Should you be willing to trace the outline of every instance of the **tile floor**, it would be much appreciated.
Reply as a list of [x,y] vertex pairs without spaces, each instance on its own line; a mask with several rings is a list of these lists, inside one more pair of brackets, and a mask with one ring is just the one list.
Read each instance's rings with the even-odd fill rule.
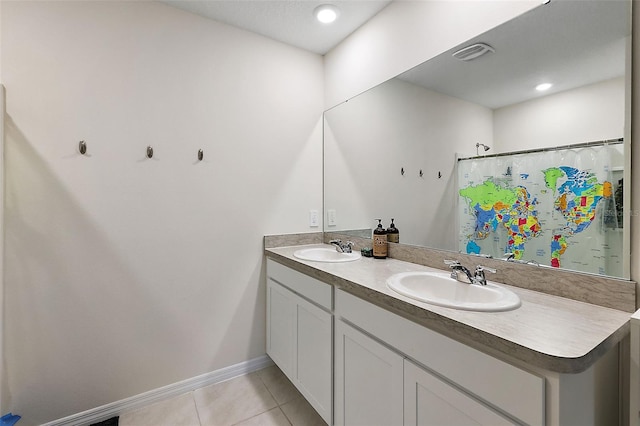
[[261,370],[223,382],[206,387],[132,411],[120,415],[119,426],[303,426],[327,426],[323,420],[279,369],[275,365]]

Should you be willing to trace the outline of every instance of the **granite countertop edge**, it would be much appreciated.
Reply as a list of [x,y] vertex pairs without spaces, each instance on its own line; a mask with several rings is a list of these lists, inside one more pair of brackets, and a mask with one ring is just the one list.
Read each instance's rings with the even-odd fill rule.
[[[301,261],[292,256],[294,251],[301,248],[322,246],[322,244],[268,248],[264,249],[266,256],[282,264],[356,296],[371,303],[455,340],[497,357],[512,358],[523,363],[558,373],[575,374],[588,369],[629,334],[631,313],[611,309],[533,291],[501,284],[518,294],[523,301],[523,305],[509,314],[522,323],[521,330],[514,328],[510,333],[515,337],[510,337],[508,332],[491,331],[488,315],[503,313],[470,312],[438,307],[382,291],[364,280],[347,276],[339,271],[348,270],[350,262],[340,264],[316,262]],[[572,324],[556,324],[550,329],[544,329],[543,324],[539,327],[535,318],[525,318],[529,313],[524,303],[551,310],[574,309],[579,312],[577,320],[583,315],[585,321],[592,321],[594,317],[602,319],[603,325],[596,337],[591,333],[576,333]],[[558,342],[563,341],[563,335],[582,338],[578,348],[564,353],[559,349],[549,350],[520,338],[519,333],[540,333],[551,339],[557,335]],[[376,260],[375,264],[384,263],[407,270],[434,269],[394,259],[386,259],[382,261]],[[359,262],[371,260],[363,258]]]

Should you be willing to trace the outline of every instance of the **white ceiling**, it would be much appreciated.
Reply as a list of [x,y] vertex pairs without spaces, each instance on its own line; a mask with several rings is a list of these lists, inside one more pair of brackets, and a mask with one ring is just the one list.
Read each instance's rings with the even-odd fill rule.
[[[240,28],[316,53],[324,55],[390,3],[393,0],[225,0],[161,0],[163,3]],[[328,3],[337,6],[340,11],[339,19],[331,24],[322,24],[315,19],[313,12],[316,7]]]
[[[401,78],[442,93],[494,108],[508,105],[624,75],[625,69],[625,37],[630,34],[629,2],[624,0],[552,0],[549,4],[541,6],[442,54],[403,74]],[[169,5],[231,25],[313,52],[324,55],[394,0],[159,0]],[[452,52],[476,42],[486,42],[497,50],[471,62],[461,62],[451,57]],[[334,24],[326,25],[316,22],[313,12],[317,6],[329,3],[337,6],[341,12],[339,18]],[[549,92],[535,93],[534,86],[544,80],[555,84]]]
[[[630,36],[630,2],[615,0],[552,0],[549,4],[540,6],[522,15],[436,57],[402,74],[400,78],[442,93],[486,106],[492,109],[622,76],[625,72],[626,37]],[[495,53],[490,53],[469,62],[462,62],[452,57],[453,52],[477,42],[484,42],[495,48]],[[554,83],[552,89],[546,92],[535,92],[535,85],[544,82]]]

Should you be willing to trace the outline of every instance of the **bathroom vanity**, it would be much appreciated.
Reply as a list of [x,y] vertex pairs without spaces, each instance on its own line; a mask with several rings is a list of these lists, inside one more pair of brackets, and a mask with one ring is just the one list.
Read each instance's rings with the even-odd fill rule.
[[502,284],[520,297],[521,307],[506,312],[475,312],[441,307],[417,301],[394,292],[385,283],[390,276],[403,272],[440,270],[390,258],[383,260],[364,258],[351,262],[337,263],[300,260],[293,255],[298,249],[325,245],[267,248],[267,353],[329,425],[507,424],[558,425],[617,424],[619,418],[618,343],[628,335],[630,313]]

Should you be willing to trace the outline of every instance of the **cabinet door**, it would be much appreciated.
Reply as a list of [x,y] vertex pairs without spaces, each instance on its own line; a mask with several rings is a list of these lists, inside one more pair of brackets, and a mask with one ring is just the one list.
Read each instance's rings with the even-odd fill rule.
[[333,316],[329,313],[299,297],[296,306],[296,366],[295,381],[298,388],[308,401],[328,424],[332,424],[332,320]]
[[269,278],[267,282],[267,353],[320,415],[328,424],[332,424],[332,314],[307,301]]
[[295,295],[278,284],[269,279],[267,281],[267,353],[279,368],[291,379],[293,379],[295,354],[295,316],[296,312]]
[[354,328],[341,321],[336,321],[335,330],[336,335],[335,376],[335,424],[350,426],[388,426],[401,425],[403,421],[403,357]]
[[493,426],[514,424],[477,400],[458,390],[410,361],[405,360],[404,373],[404,425],[416,426],[420,425],[458,426],[482,425]]

